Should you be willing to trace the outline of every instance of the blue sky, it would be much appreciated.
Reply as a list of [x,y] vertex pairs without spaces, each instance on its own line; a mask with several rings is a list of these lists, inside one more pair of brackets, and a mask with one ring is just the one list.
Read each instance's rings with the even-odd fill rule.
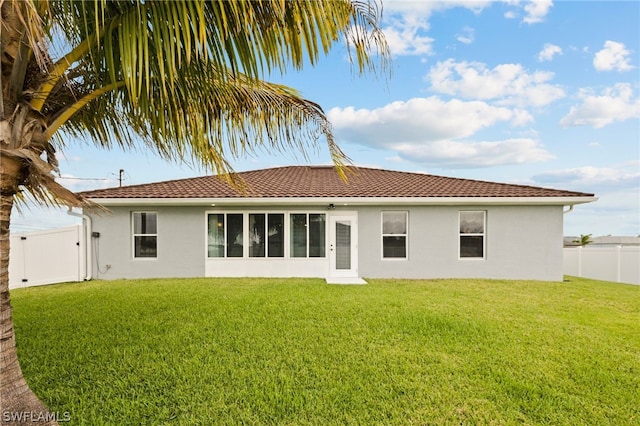
[[[640,1],[546,1],[524,2],[512,0],[499,2],[473,1],[414,2],[385,0],[383,25],[393,56],[391,77],[357,76],[347,61],[346,49],[339,44],[316,67],[269,78],[298,89],[304,97],[321,104],[331,121],[339,144],[357,165],[458,177],[558,188],[594,193],[600,198],[597,202],[579,206],[565,217],[564,235],[640,235]],[[204,175],[208,171],[165,162],[142,150],[127,152],[99,150],[82,141],[70,141],[60,158],[61,182],[73,190],[118,186],[118,170],[124,169],[124,184],[135,184]],[[265,153],[231,162],[237,171],[293,164],[328,164],[330,160],[322,141],[308,162],[299,156]],[[59,210],[35,208],[12,217],[12,230],[19,232],[63,226],[76,221]]]

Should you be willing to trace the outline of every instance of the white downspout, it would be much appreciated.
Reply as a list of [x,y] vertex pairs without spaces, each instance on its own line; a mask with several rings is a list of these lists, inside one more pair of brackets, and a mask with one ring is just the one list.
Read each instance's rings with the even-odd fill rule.
[[[582,277],[582,266],[581,268],[582,260],[582,254],[581,250],[579,251],[578,252],[578,277]],[[563,210],[563,215],[572,212],[574,208],[574,205],[570,205],[568,210]],[[563,249],[563,258],[564,256],[564,247]],[[583,247],[578,247],[579,250]]]
[[87,215],[79,213],[74,212],[69,206],[67,214],[71,216],[78,217],[83,219],[83,228],[85,251],[85,275],[84,280],[88,281],[92,279],[92,249],[91,245],[92,223],[91,218]]

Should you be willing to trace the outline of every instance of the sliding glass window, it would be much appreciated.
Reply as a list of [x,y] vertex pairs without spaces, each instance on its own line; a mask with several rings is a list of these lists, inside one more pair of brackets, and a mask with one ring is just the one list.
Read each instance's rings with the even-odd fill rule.
[[268,230],[268,257],[284,257],[284,214],[267,214]]
[[230,214],[219,213],[215,214],[208,214],[207,224],[208,222],[208,257],[243,257],[243,214]]
[[290,215],[290,256],[297,258],[313,257],[311,258],[325,257],[326,214],[318,214],[296,213]]
[[265,257],[266,248],[265,243],[266,239],[265,224],[265,214],[249,214],[249,257]]
[[[326,215],[321,213],[207,213],[208,253],[208,258],[240,257],[247,256],[251,258],[285,258],[285,244],[289,240],[289,252],[287,256],[293,258],[306,258],[325,257],[326,234]],[[248,247],[245,255],[244,245]],[[289,227],[285,227],[287,219]]]

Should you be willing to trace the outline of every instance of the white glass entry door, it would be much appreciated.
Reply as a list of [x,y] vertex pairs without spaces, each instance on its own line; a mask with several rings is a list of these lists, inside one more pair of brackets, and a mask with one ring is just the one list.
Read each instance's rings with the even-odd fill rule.
[[330,269],[329,273],[331,277],[357,277],[357,214],[349,214],[330,216],[329,221],[330,225],[329,240],[329,253]]

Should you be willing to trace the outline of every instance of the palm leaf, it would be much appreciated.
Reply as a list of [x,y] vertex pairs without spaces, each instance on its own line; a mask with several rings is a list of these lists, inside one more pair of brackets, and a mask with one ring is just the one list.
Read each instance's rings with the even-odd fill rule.
[[[63,130],[74,136],[88,135],[98,143],[116,139],[122,147],[135,147],[140,141],[165,159],[203,164],[221,173],[231,172],[227,160],[266,151],[273,152],[294,151],[306,159],[309,151],[319,149],[319,138],[325,137],[332,158],[339,165],[348,160],[333,138],[330,124],[319,105],[301,98],[296,91],[286,86],[253,80],[241,74],[235,76],[217,70],[210,65],[200,63],[183,70],[184,77],[176,80],[172,98],[165,98],[160,87],[149,97],[141,96],[135,106],[127,100],[128,92],[123,90],[95,100],[89,109],[79,111],[68,120]],[[118,103],[121,114],[106,119],[95,111],[105,111],[114,102]],[[120,120],[127,116],[126,127]]]
[[87,137],[97,145],[109,148],[116,145],[126,148],[149,148],[166,159],[203,165],[223,174],[231,172],[229,160],[263,151],[294,151],[306,159],[309,151],[319,149],[319,138],[325,138],[333,162],[339,166],[349,161],[333,139],[330,124],[320,106],[304,99],[293,89],[260,80],[265,73],[312,65],[343,37],[359,73],[374,68],[374,56],[385,66],[389,51],[376,24],[380,12],[373,3],[347,0],[317,1],[206,1],[202,0],[166,1],[109,1],[51,0],[43,10],[42,22],[49,29],[59,28],[69,46],[69,52],[48,68],[48,75],[35,91],[32,107],[49,123],[44,137],[58,149],[64,148],[66,136]]
[[[86,49],[92,60],[94,71],[106,85],[122,80],[129,90],[131,102],[135,103],[143,91],[154,91],[149,82],[154,79],[161,84],[164,96],[169,96],[183,65],[193,60],[210,62],[218,70],[230,69],[233,76],[239,72],[253,79],[259,79],[266,73],[278,68],[282,73],[290,67],[301,68],[307,62],[312,65],[316,63],[321,53],[327,53],[332,45],[344,35],[348,48],[355,50],[355,60],[361,73],[367,67],[373,68],[372,56],[377,53],[384,65],[389,51],[375,20],[380,11],[367,2],[336,0],[323,2],[309,1],[152,1],[147,2],[127,1],[99,2],[92,8],[84,1],[54,1],[51,8],[71,44],[76,46],[87,40],[95,40]],[[75,58],[63,60],[70,65]],[[106,67],[109,80],[104,82]],[[48,96],[45,90],[42,96]]]
[[[280,151],[292,149],[306,158],[308,149],[317,149],[318,137],[325,136],[333,162],[339,165],[348,160],[333,139],[330,124],[319,106],[303,99],[293,89],[263,82],[258,77],[266,71],[313,63],[343,34],[355,53],[360,72],[372,63],[370,53],[372,44],[377,46],[384,60],[388,51],[374,22],[379,11],[368,3],[343,1],[315,2],[300,1],[238,2],[182,1],[178,2],[150,1],[145,3],[118,1],[91,8],[84,2],[63,2],[52,10],[71,16],[62,23],[77,22],[76,27],[64,26],[73,39],[84,40],[88,56],[81,57],[78,47],[73,56],[61,59],[58,68],[72,61],[85,72],[78,73],[83,84],[68,93],[76,99],[64,102],[64,107],[47,109],[51,102],[43,105],[43,111],[52,117],[51,134],[65,122],[67,132],[75,136],[88,133],[98,145],[134,147],[141,141],[163,157],[174,160],[199,162],[222,173],[230,171],[227,160],[265,149]],[[81,108],[108,84],[119,88]],[[351,22],[353,29],[345,32]]]
[[[46,206],[55,206],[64,205],[74,207],[79,207],[99,211],[105,211],[105,209],[97,204],[85,199],[69,190],[58,183],[52,173],[55,169],[55,167],[41,158],[30,150],[26,149],[8,150],[0,149],[0,157],[18,159],[24,163],[28,164],[28,172],[26,177],[22,184],[23,190],[30,194],[33,199]],[[17,200],[24,203],[26,198],[24,192],[17,193]]]

